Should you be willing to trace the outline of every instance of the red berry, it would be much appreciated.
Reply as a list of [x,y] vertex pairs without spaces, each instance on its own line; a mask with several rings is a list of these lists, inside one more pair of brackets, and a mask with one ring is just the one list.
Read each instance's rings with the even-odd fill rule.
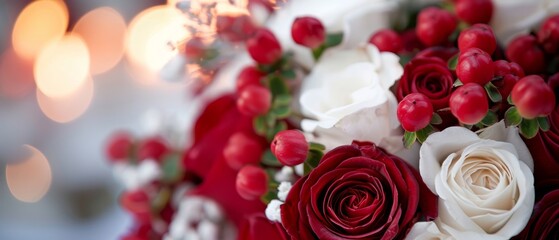
[[450,109],[452,113],[459,121],[463,123],[472,125],[478,123],[484,118],[488,111],[488,102],[485,90],[482,86],[474,83],[467,83],[460,87],[455,90],[452,94],[450,98],[449,103]]
[[429,98],[424,95],[420,93],[411,93],[406,96],[399,104],[397,110],[397,117],[405,131],[411,132],[415,132],[424,128],[429,124],[432,118],[433,112],[433,107],[431,102]]
[[265,76],[264,73],[260,72],[255,66],[248,66],[243,69],[239,74],[237,78],[236,87],[237,92],[240,93],[246,86],[253,85],[261,85],[261,84],[260,80]]
[[197,37],[193,37],[186,42],[185,47],[185,53],[186,57],[190,60],[195,60],[193,61],[199,60],[204,57],[205,53],[205,46],[201,38]]
[[253,22],[251,16],[247,15],[229,16],[227,15],[219,15],[216,19],[216,31],[220,37],[228,41],[235,42],[245,41],[250,35],[254,34],[257,28]]
[[285,131],[278,132],[274,138],[271,144],[271,151],[282,164],[286,166],[294,166],[298,165],[302,163],[306,160],[309,150],[309,146],[304,136],[300,131],[296,130],[283,130]]
[[491,55],[495,50],[497,45],[495,37],[493,31],[489,25],[483,24],[475,24],[469,28],[462,31],[459,36],[458,41],[458,45],[461,52],[465,51],[470,48],[478,48],[486,52]]
[[168,149],[165,142],[162,138],[158,137],[152,137],[145,139],[139,144],[138,151],[138,160],[153,159],[158,161],[162,160],[162,157],[167,153]]
[[247,40],[246,45],[248,51],[250,55],[257,63],[264,64],[272,64],[281,58],[282,53],[282,49],[280,44],[273,33],[267,29],[261,28],[256,31],[253,37]]
[[133,191],[124,192],[121,196],[120,201],[121,206],[126,210],[132,214],[138,221],[143,222],[149,222],[151,218],[151,204],[150,199],[148,195],[145,191],[141,190],[137,190]]
[[545,20],[538,32],[538,39],[540,43],[546,51],[550,54],[554,54],[558,52],[559,48],[559,15],[554,15]]
[[250,165],[246,165],[238,172],[236,180],[236,189],[240,196],[245,199],[250,200],[255,199],[265,194],[268,190],[268,177],[265,171],[261,168],[256,166]]
[[128,159],[133,144],[133,140],[131,135],[127,132],[117,132],[110,137],[107,144],[106,150],[106,154],[109,160],[115,162],[120,161],[124,161]]
[[232,135],[223,151],[224,157],[229,166],[234,169],[237,170],[248,164],[257,164],[260,162],[263,152],[262,147],[257,139],[243,132],[239,132]]
[[502,77],[499,79],[491,81],[498,89],[503,99],[506,99],[509,95],[517,81],[524,76],[524,74],[521,68],[518,64],[512,62],[508,62],[504,60],[499,60],[494,62],[494,73],[495,77]]
[[484,23],[489,23],[492,17],[493,11],[493,4],[491,0],[458,0],[455,5],[456,15],[462,20],[469,24]]
[[469,48],[469,49],[461,53],[458,59],[458,63],[456,67],[456,73],[459,79],[464,83],[475,83],[479,84],[483,86],[493,79],[494,71],[493,62],[490,55],[482,50],[478,48]]
[[324,26],[319,19],[312,17],[299,17],[294,20],[291,30],[291,34],[293,39],[297,44],[302,45],[309,48],[314,49],[318,47],[324,43],[326,35]]
[[544,79],[537,75],[529,75],[517,82],[512,91],[511,94],[512,101],[517,108],[519,113],[523,118],[532,119],[538,117],[543,117],[549,115],[554,110],[556,98],[552,88],[547,84],[545,83]]
[[548,78],[547,83],[548,81],[548,84],[553,91],[555,95],[556,108],[557,107],[559,107],[559,73],[556,73]]
[[404,49],[403,43],[398,34],[394,31],[390,29],[384,29],[377,32],[369,38],[369,43],[374,44],[381,51],[387,51],[389,52],[398,53]]
[[248,116],[254,116],[261,115],[267,113],[271,106],[272,97],[270,92],[267,88],[260,86],[255,85],[251,85],[244,88],[241,92],[237,100],[237,106],[240,112]]
[[449,12],[445,10],[434,7],[429,7],[422,10],[418,15],[416,31],[417,35],[421,42],[428,46],[440,45],[448,41],[449,36],[451,35],[457,26],[457,22],[455,17]]
[[545,69],[545,56],[543,51],[540,47],[535,37],[530,35],[521,35],[512,40],[509,44],[506,50],[506,56],[510,61],[518,63],[523,69],[527,74],[542,73]]

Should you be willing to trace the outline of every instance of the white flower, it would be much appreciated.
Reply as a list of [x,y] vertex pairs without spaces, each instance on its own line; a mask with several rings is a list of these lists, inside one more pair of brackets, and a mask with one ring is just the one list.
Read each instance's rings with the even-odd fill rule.
[[382,28],[390,28],[397,16],[399,0],[345,0],[342,5],[338,0],[297,0],[295,1],[290,1],[279,10],[269,21],[267,25],[275,34],[285,51],[286,50],[293,51],[298,62],[305,66],[310,68],[314,62],[311,53],[309,49],[298,45],[292,40],[291,33],[291,27],[295,18],[303,16],[310,16],[318,18],[324,25],[328,33],[339,33],[343,32],[344,38],[340,47],[353,48],[367,41],[371,34]]
[[453,239],[448,235],[446,234],[441,232],[435,222],[429,221],[431,222],[418,222],[414,224],[412,228],[406,236],[406,240],[448,240]]
[[304,131],[317,133],[318,137],[317,141],[326,145],[329,150],[331,147],[349,143],[353,140],[371,141],[383,147],[389,152],[394,153],[403,148],[401,140],[402,133],[396,115],[397,100],[389,89],[402,74],[403,70],[397,55],[387,52],[379,52],[374,45],[369,44],[365,47],[349,50],[331,49],[326,52],[303,83],[299,101],[304,115],[314,120],[307,119],[302,122],[302,127]]
[[505,46],[515,36],[522,33],[528,33],[535,28],[547,17],[554,13],[559,12],[559,0],[532,0],[528,1],[524,0],[493,0],[494,7],[494,11],[491,23],[498,40]]
[[288,194],[292,187],[292,184],[289,182],[281,182],[279,186],[278,187],[278,193],[277,195],[279,200],[281,201],[285,201]]
[[420,149],[420,173],[427,186],[440,197],[439,202],[439,216],[437,221],[440,230],[458,239],[508,239],[514,236],[523,229],[530,217],[534,203],[534,196],[533,175],[531,169],[532,159],[526,147],[518,135],[518,131],[514,128],[506,129],[503,122],[499,122],[485,131],[480,137],[469,130],[461,127],[451,127],[437,133],[430,135]]
[[126,163],[116,163],[113,169],[115,177],[120,180],[124,186],[127,190],[132,190],[137,189],[157,179],[161,176],[162,172],[158,164],[155,160],[148,159],[141,161],[138,165],[134,165]]
[[274,199],[268,204],[266,209],[265,212],[267,219],[273,222],[280,222],[281,224],[281,205],[285,203],[279,200],[275,199]]

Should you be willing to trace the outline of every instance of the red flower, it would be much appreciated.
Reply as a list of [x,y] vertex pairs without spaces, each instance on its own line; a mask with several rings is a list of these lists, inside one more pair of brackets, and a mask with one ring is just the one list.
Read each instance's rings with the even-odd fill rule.
[[535,206],[531,218],[528,223],[524,230],[517,236],[512,239],[559,239],[559,190],[555,190],[545,195]]
[[290,239],[289,237],[283,228],[280,223],[274,223],[269,221],[264,214],[260,213],[246,218],[246,219],[239,231],[238,239],[247,240],[260,240],[264,239],[269,240],[279,240]]
[[437,200],[421,181],[417,171],[402,160],[394,156],[388,154],[382,149],[371,143],[353,141],[352,145],[341,146],[327,153],[316,168],[307,176],[296,182],[281,208],[283,224],[289,234],[295,239],[400,239],[404,238],[408,230],[420,217],[425,216],[430,219],[436,218]]
[[524,139],[533,157],[534,163],[534,169],[535,183],[537,186],[539,182],[545,181],[551,179],[559,179],[559,157],[559,106],[548,116],[548,121],[550,125],[550,130],[545,132],[541,130],[533,139]]

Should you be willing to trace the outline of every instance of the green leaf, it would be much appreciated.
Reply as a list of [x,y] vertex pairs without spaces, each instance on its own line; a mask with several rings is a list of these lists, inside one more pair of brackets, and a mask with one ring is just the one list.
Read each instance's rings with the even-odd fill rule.
[[277,133],[279,132],[287,129],[287,125],[285,122],[281,121],[277,123],[273,128],[269,128],[267,133],[266,137],[268,141],[272,141]]
[[288,94],[285,94],[281,95],[277,95],[274,99],[273,105],[274,107],[281,106],[289,106],[291,102],[292,97]]
[[309,150],[314,150],[323,151],[325,150],[325,146],[319,143],[310,142],[309,145]]
[[461,79],[456,79],[456,80],[453,85],[453,87],[458,87],[463,85],[463,83],[459,80]]
[[434,128],[429,124],[424,128],[416,132],[417,140],[421,143],[423,143],[432,132],[434,132]]
[[156,212],[163,210],[163,208],[167,205],[171,198],[172,192],[171,194],[171,190],[167,187],[165,187],[161,189],[153,199],[151,202],[152,210]]
[[284,70],[280,72],[280,74],[283,78],[291,80],[291,79],[295,79],[296,75],[295,70],[293,69],[286,69],[288,70]]
[[338,45],[342,42],[343,38],[343,33],[330,33],[332,34],[327,34],[324,45],[327,49],[328,48]]
[[486,115],[481,121],[480,123],[484,126],[490,126],[498,122],[498,118],[497,114],[491,111],[488,111]]
[[312,171],[313,169],[317,167],[320,161],[323,156],[323,152],[318,150],[311,149],[308,154],[307,157],[306,161],[304,163],[304,174],[306,175]]
[[259,135],[263,136],[266,132],[267,127],[266,126],[266,118],[263,116],[259,116],[253,119],[253,127],[256,133]]
[[183,174],[182,163],[180,156],[178,154],[174,154],[164,158],[162,165],[162,180],[163,182],[172,183],[178,181],[182,178]]
[[547,132],[550,128],[550,125],[548,121],[548,118],[546,117],[540,117],[538,118],[537,118],[540,129],[545,132],[546,130]]
[[442,124],[443,121],[440,115],[435,112],[434,112],[432,116],[432,118],[430,122],[430,124],[437,125]]
[[404,66],[409,62],[410,62],[413,57],[411,54],[401,54],[399,55],[400,59],[399,61],[400,65]]
[[274,113],[272,112],[270,112],[263,117],[265,117],[265,121],[267,128],[267,129],[272,128],[276,125],[276,121],[277,119]]
[[509,94],[508,98],[507,96],[507,101],[510,105],[514,105],[512,99],[511,95]]
[[291,113],[291,108],[288,106],[280,106],[273,109],[272,108],[272,112],[277,118],[281,119],[289,117]]
[[510,107],[505,113],[504,118],[505,124],[507,127],[510,126],[518,126],[523,120],[518,111],[516,107]]
[[284,95],[289,95],[289,91],[286,84],[285,83],[282,78],[274,74],[272,74],[269,78],[269,83],[270,91],[272,92],[273,96]]
[[484,87],[491,101],[495,103],[500,102],[502,101],[502,97],[497,87],[490,82],[489,81]]
[[447,65],[450,70],[455,70],[457,65],[458,61],[459,54],[456,54],[448,60]]
[[520,124],[520,129],[519,127],[520,132],[524,137],[529,139],[534,137],[537,133],[539,129],[539,124],[537,119],[523,119],[521,123]]
[[411,132],[405,131],[404,138],[404,145],[406,148],[410,148],[414,143],[417,137],[417,134],[415,132]]
[[281,167],[282,165],[273,154],[270,149],[268,149],[263,153],[262,158],[262,164],[273,167]]

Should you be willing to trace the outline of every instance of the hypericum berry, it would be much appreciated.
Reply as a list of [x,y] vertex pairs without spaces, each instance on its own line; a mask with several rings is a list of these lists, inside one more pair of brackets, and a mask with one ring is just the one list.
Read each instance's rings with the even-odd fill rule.
[[456,68],[456,73],[461,82],[466,83],[475,83],[479,84],[483,86],[493,79],[494,71],[493,62],[490,55],[484,51],[478,48],[470,48],[459,55],[458,62]]
[[470,48],[478,48],[486,52],[490,55],[495,51],[497,45],[495,36],[490,26],[485,24],[476,24],[460,32],[458,40],[458,44],[460,51],[465,51]]
[[524,73],[521,67],[517,64],[513,62],[508,62],[504,60],[499,60],[494,62],[494,76],[502,78],[491,81],[498,89],[503,99],[506,99],[509,95],[517,81],[521,78],[524,77]]
[[120,203],[122,207],[133,215],[138,221],[143,222],[149,222],[151,218],[151,204],[150,199],[148,195],[145,191],[140,189],[141,190],[128,191],[123,193],[120,198]]
[[138,160],[153,159],[158,161],[162,160],[162,157],[167,153],[168,149],[165,140],[159,137],[151,137],[141,141],[138,148]]
[[547,84],[545,82],[543,78],[537,75],[530,75],[523,78],[517,82],[512,91],[511,94],[512,101],[517,108],[519,113],[523,118],[530,119],[547,116],[554,110],[556,98],[552,88]]
[[223,151],[224,157],[229,166],[234,169],[238,170],[244,166],[250,164],[258,164],[261,159],[263,151],[261,146],[258,140],[252,137],[247,134],[242,132],[239,132],[232,135]]
[[428,46],[432,46],[442,44],[446,42],[457,26],[457,21],[455,17],[449,12],[445,10],[434,7],[429,7],[422,10],[419,14],[417,20],[416,33],[421,42]]
[[424,128],[429,124],[432,118],[433,112],[433,107],[431,102],[429,98],[424,95],[420,93],[412,93],[403,98],[398,106],[397,111],[397,117],[405,131],[411,132],[415,132]]
[[185,56],[190,60],[199,60],[204,57],[205,53],[205,46],[201,38],[197,37],[193,37],[186,42],[184,52],[185,52]]
[[268,191],[268,177],[265,171],[261,168],[256,166],[250,165],[246,165],[238,172],[236,180],[236,189],[240,196],[245,199],[250,200],[258,198],[263,195]]
[[108,140],[106,148],[106,155],[109,160],[114,162],[121,161],[126,161],[129,157],[130,152],[133,144],[133,139],[131,135],[127,132],[117,132],[112,135]]
[[455,5],[456,15],[462,20],[469,24],[484,23],[489,23],[492,17],[493,11],[493,5],[492,0],[458,0]]
[[559,14],[550,17],[544,21],[538,32],[538,39],[540,43],[546,51],[550,54],[554,54],[558,52],[559,48]]
[[488,111],[489,106],[487,96],[484,88],[478,84],[472,83],[467,83],[462,86],[458,87],[452,94],[450,98],[449,103],[450,109],[452,113],[461,123],[473,125],[479,122],[484,118]]
[[369,38],[369,43],[374,44],[381,51],[386,51],[390,52],[397,53],[401,52],[404,48],[403,43],[398,33],[390,29],[384,29],[378,31]]
[[271,31],[267,29],[261,28],[256,31],[253,37],[247,40],[246,45],[248,51],[250,55],[257,63],[264,64],[272,64],[281,58],[282,54],[282,49],[280,44],[275,36]]
[[323,25],[319,19],[312,17],[299,17],[294,20],[291,30],[292,37],[295,43],[302,45],[309,48],[314,49],[318,47],[324,43],[326,36],[325,29]]
[[272,98],[271,93],[267,88],[260,86],[255,85],[251,85],[246,87],[241,91],[237,100],[237,107],[242,114],[249,116],[254,116],[261,115],[267,113],[271,106],[271,102]]
[[243,69],[239,74],[237,78],[236,86],[236,90],[238,94],[239,93],[247,86],[252,85],[261,85],[261,84],[260,80],[265,76],[265,74],[261,72],[254,66],[248,66]]
[[296,130],[285,130],[277,133],[272,142],[270,147],[272,152],[281,163],[286,166],[294,166],[298,165],[302,163],[306,160],[309,150],[309,146],[304,136],[300,131]]
[[529,35],[521,35],[512,40],[509,44],[506,50],[506,56],[510,61],[518,63],[523,69],[527,74],[542,73],[545,69],[545,55],[543,51],[540,47],[535,36]]

